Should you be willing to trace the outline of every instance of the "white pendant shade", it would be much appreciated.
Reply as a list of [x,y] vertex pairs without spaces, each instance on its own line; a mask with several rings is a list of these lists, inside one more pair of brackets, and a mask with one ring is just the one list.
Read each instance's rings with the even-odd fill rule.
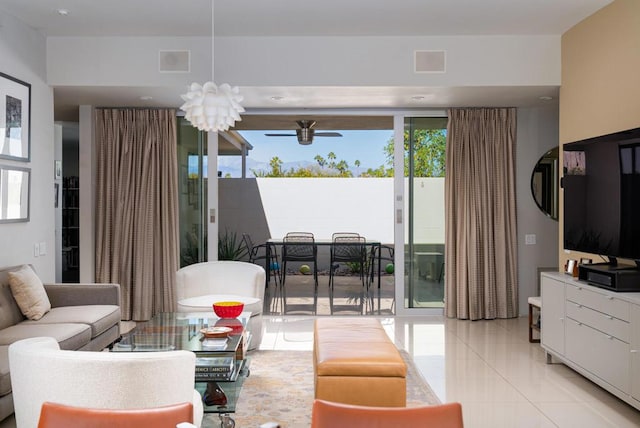
[[193,82],[190,87],[189,92],[181,96],[185,103],[179,108],[185,112],[185,117],[194,126],[198,129],[204,131],[226,131],[237,122],[241,120],[240,114],[246,110],[239,103],[244,99],[239,93],[238,87],[232,87],[227,84],[223,84],[218,87],[214,82],[210,81],[202,85]]

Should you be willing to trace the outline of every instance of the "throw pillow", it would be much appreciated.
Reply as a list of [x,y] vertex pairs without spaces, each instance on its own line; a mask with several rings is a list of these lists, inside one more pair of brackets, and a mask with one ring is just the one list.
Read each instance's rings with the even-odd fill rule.
[[31,320],[38,320],[51,309],[51,305],[43,284],[39,278],[30,266],[26,265],[18,270],[8,273],[9,283],[13,297],[24,315]]

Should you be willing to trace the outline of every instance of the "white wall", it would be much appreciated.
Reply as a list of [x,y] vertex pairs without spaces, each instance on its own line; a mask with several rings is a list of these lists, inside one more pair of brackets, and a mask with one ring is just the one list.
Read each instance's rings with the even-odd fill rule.
[[[445,216],[444,218],[445,191],[444,178],[415,178],[414,183],[413,201],[414,215],[413,233],[414,235],[414,243],[444,244],[445,240]],[[409,197],[405,196],[405,208],[404,212],[408,214],[408,205]],[[408,180],[405,180],[405,195],[409,195]],[[404,221],[405,227],[405,237],[408,237],[408,221]]]
[[[205,81],[211,78],[211,38],[174,37],[50,37],[47,40],[47,74],[50,85],[94,86],[187,86],[193,81]],[[191,50],[191,73],[159,73],[159,50],[181,50],[183,49]]]
[[[427,37],[216,37],[216,79],[220,81],[232,81],[237,85],[266,86],[296,86],[319,85],[358,86],[415,85],[450,86],[560,85],[560,63],[559,36],[434,36]],[[446,73],[414,73],[414,50],[446,50]],[[300,53],[311,53],[301,57]]]
[[[558,266],[558,221],[554,220],[542,213],[536,204],[532,196],[530,184],[532,171],[537,162],[544,153],[558,145],[558,108],[554,106],[547,108],[518,108],[516,167],[516,206],[518,226],[517,230],[518,242],[518,256],[519,308],[520,314],[526,314],[528,309],[527,300],[529,296],[539,295],[538,280],[538,268],[548,268]],[[536,245],[525,245],[525,234],[536,234]]]
[[330,239],[334,232],[357,232],[369,239],[389,243],[393,243],[393,180],[386,178],[367,179],[359,178],[268,178],[234,179],[218,179],[220,194],[220,228],[240,233],[245,232],[250,233],[255,241],[262,242],[269,238],[281,239],[287,232],[298,231],[312,232],[317,239]]
[[[31,84],[31,161],[27,163],[2,160],[0,163],[31,168],[30,222],[0,224],[0,266],[7,266],[25,263],[33,264],[39,275],[44,281],[55,281],[55,224],[54,201],[54,133],[53,110],[53,92],[46,82],[46,70],[45,40],[41,35],[14,18],[0,12],[0,71]],[[47,245],[47,255],[34,257],[34,244],[43,242]]]
[[[215,37],[215,74],[216,81],[226,81],[241,86],[412,86],[416,85],[441,86],[459,86],[560,85],[560,40],[559,36],[443,36],[439,37]],[[50,37],[47,41],[47,64],[49,84],[56,85],[87,86],[185,86],[194,81],[203,81],[211,79],[211,51],[209,38],[193,38],[106,37],[98,38]],[[162,49],[191,49],[191,73],[158,73],[158,52]],[[413,73],[414,50],[441,50],[447,50],[446,73]],[[311,57],[300,57],[301,52],[311,52]]]

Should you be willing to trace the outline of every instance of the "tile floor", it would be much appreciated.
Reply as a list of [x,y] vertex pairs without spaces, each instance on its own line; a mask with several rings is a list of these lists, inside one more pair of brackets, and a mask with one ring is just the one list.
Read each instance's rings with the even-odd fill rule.
[[[640,412],[594,384],[562,364],[546,364],[544,353],[539,344],[529,344],[526,318],[474,322],[448,319],[441,317],[399,317],[378,317],[397,346],[405,349],[411,354],[425,378],[443,402],[458,401],[463,404],[465,428],[558,427],[600,428],[605,427],[640,427]],[[260,349],[312,350],[313,317],[265,316],[266,330]]]

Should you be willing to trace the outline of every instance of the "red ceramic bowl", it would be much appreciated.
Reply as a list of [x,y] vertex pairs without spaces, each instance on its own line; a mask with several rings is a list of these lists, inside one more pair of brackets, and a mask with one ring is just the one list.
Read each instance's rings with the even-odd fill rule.
[[221,318],[237,318],[242,312],[244,307],[244,303],[235,301],[224,301],[222,302],[217,302],[213,304],[213,309],[216,315]]

